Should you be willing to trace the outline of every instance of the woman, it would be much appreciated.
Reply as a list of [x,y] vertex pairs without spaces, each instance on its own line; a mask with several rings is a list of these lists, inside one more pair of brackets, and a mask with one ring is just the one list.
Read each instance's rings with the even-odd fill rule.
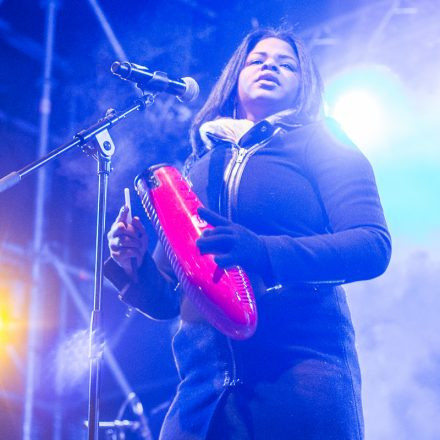
[[[376,277],[385,271],[389,260],[391,245],[371,167],[363,155],[327,121],[321,119],[321,82],[313,64],[301,44],[290,31],[260,29],[249,34],[238,47],[194,122],[191,132],[193,151],[185,166],[185,173],[207,209],[200,209],[200,216],[216,227],[196,241],[200,252],[214,254],[219,266],[241,265],[250,276],[257,296],[259,323],[255,335],[246,341],[232,341],[210,326],[197,312],[185,296],[179,294],[173,274],[159,246],[152,259],[146,252],[146,234],[138,217],[128,226],[126,222],[126,207],[122,209],[108,235],[111,258],[106,265],[106,274],[120,290],[124,301],[156,319],[166,319],[180,315],[180,326],[173,340],[175,358],[181,381],[162,428],[160,439],[363,439],[363,425],[360,395],[360,375],[354,343],[354,334],[344,292],[339,284]],[[135,256],[139,265],[134,283],[130,261]]]

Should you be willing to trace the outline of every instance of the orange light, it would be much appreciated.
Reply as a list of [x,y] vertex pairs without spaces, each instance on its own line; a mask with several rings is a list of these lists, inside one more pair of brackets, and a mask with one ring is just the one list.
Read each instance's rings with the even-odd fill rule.
[[23,293],[24,284],[19,281],[8,278],[2,278],[0,281],[0,351],[2,351],[1,347],[12,346],[18,347],[23,344],[26,338],[26,329],[27,325],[26,320],[27,305]]
[[2,377],[0,381],[0,388],[3,390],[14,389],[21,386],[22,380],[21,374],[17,368],[17,362],[22,363],[25,358],[26,352],[27,328],[27,297],[25,294],[25,283],[12,276],[3,272],[0,278],[0,369],[2,372]]

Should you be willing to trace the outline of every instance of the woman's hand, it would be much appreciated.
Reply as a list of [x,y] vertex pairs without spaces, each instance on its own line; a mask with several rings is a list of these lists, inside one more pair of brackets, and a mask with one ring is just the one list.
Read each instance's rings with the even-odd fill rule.
[[143,225],[138,217],[133,217],[131,225],[127,222],[127,218],[129,210],[127,206],[122,206],[116,219],[107,235],[111,258],[120,266],[123,268],[128,275],[133,275],[131,259],[134,258],[136,262],[136,267],[140,267],[148,246],[148,239],[146,231]]
[[232,222],[212,211],[206,208],[202,207],[197,210],[200,217],[214,227],[214,229],[206,229],[196,243],[202,254],[211,254],[215,255],[214,260],[221,268],[226,268],[237,265],[241,266],[246,270],[263,275],[269,270],[270,264],[268,254],[264,243],[258,235],[243,226]]

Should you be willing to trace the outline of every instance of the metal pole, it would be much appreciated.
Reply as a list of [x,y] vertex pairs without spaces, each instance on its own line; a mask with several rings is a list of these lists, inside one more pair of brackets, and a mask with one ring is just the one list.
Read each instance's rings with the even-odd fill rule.
[[[62,389],[57,380],[56,385],[56,392],[54,408],[53,433],[53,440],[62,440],[63,436],[63,400]],[[61,294],[59,308],[59,325],[58,342],[60,347],[66,335],[67,321],[67,301],[68,289],[64,284],[59,294]],[[67,260],[68,250],[67,241],[64,244],[64,260]],[[52,260],[51,264],[56,267]]]
[[[33,285],[30,294],[27,357],[26,380],[23,425],[23,440],[32,440],[34,396],[36,378],[37,354],[39,343],[37,323],[40,313],[40,302],[43,291],[42,287],[43,281],[40,254],[43,240],[44,220],[44,210],[46,187],[46,170],[42,169],[38,174],[35,203],[34,237],[33,246],[34,260],[32,270]],[[52,68],[56,16],[57,0],[48,0],[46,4],[45,44],[45,57],[41,100],[40,105],[39,143],[38,156],[43,156],[47,152],[51,106]]]
[[101,371],[104,340],[102,329],[102,311],[101,307],[102,301],[103,265],[103,249],[105,225],[105,218],[108,188],[108,179],[111,168],[111,163],[110,156],[107,156],[100,151],[98,154],[98,195],[97,226],[95,256],[94,302],[90,326],[89,356],[90,360],[89,389],[88,426],[88,440],[98,440],[100,397]]
[[[63,436],[63,400],[62,391],[57,385],[56,392],[54,408],[53,433],[53,440],[62,440]],[[59,327],[58,342],[61,344],[64,339],[66,335],[67,306],[67,290],[65,286],[61,290],[60,306],[59,315]]]
[[101,7],[98,2],[98,0],[88,0],[90,5],[92,8],[95,14],[115,53],[119,58],[123,60],[127,60],[127,56],[125,52],[117,38],[109,22],[103,12]]

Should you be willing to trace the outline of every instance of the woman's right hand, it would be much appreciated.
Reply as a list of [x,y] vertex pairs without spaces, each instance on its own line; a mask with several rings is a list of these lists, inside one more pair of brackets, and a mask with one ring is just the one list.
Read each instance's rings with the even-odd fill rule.
[[138,268],[141,264],[148,247],[148,237],[145,228],[139,218],[135,216],[130,224],[127,221],[129,210],[128,206],[122,206],[116,219],[107,235],[110,253],[111,257],[117,264],[123,268],[128,275],[133,275],[131,259],[135,257]]

